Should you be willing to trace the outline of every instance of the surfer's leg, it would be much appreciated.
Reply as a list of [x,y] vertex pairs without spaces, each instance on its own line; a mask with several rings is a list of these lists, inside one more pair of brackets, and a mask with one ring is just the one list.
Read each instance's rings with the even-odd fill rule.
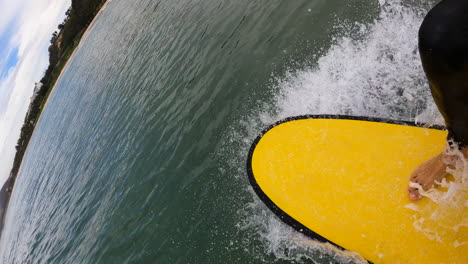
[[[450,144],[454,143],[461,149],[468,145],[468,27],[468,1],[452,0],[444,0],[434,7],[426,16],[419,31],[419,49],[423,67],[429,82],[434,100],[446,123],[449,133],[448,140]],[[444,158],[451,158],[442,153],[422,164],[411,176],[410,181],[419,184],[425,189],[431,188],[435,182],[443,179],[447,173]],[[409,187],[409,199],[416,200],[421,198],[417,188]]]

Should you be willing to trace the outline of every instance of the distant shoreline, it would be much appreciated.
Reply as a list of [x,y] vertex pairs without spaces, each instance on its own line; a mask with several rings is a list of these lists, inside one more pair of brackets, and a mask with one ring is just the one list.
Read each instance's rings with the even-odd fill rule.
[[[79,40],[79,43],[70,56],[61,70],[56,82],[50,91],[44,104],[42,110],[46,107],[49,101],[50,97],[56,86],[56,85],[62,76],[70,61],[73,57],[80,46],[81,42],[86,38],[89,31],[92,27],[99,16],[111,0],[106,0],[106,1],[99,10],[96,15],[83,34]],[[41,111],[41,112],[38,119],[37,120],[37,124],[42,116],[43,111]]]
[[[30,140],[34,134],[35,128],[42,116],[43,111],[49,102],[50,96],[55,89],[56,85],[62,76],[70,61],[73,57],[80,46],[82,41],[87,37],[87,35],[99,16],[111,0],[106,0],[101,4],[99,4],[100,0],[95,0],[98,6],[98,10],[94,15],[92,21],[87,25],[82,34],[78,33],[73,42],[72,50],[67,54],[67,50],[64,50],[62,56],[55,65],[50,65],[45,75],[44,80],[49,72],[52,76],[55,70],[59,72],[56,78],[51,78],[51,88],[46,90],[42,98],[32,100],[28,111],[26,115],[25,120],[18,143],[16,147],[17,151],[15,157],[15,161],[10,175],[0,190],[0,238],[2,233],[5,219],[11,195],[14,189],[16,179],[21,169],[22,160],[27,150]],[[62,30],[67,28],[65,27],[68,18],[58,27],[62,26],[60,33],[54,32],[53,37],[51,41],[52,45],[48,49],[51,57],[51,48],[55,44],[54,40],[58,42],[57,47],[61,45],[60,38],[66,33]],[[30,117],[31,111],[36,106],[38,106],[38,112],[35,113],[38,118]],[[70,8],[67,12],[67,14],[71,13],[75,11]],[[35,93],[33,97],[37,96]]]

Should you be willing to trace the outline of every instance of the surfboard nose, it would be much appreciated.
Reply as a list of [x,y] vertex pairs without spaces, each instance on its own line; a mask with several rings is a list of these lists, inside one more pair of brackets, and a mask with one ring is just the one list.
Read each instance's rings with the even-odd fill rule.
[[[453,226],[453,221],[462,223],[467,212],[466,207],[462,211],[451,215],[450,219],[441,218],[437,223],[425,220],[423,215],[404,206],[411,204],[407,196],[408,179],[414,169],[425,160],[439,153],[445,147],[447,132],[443,130],[418,126],[414,124],[355,117],[331,116],[302,116],[281,121],[267,129],[253,144],[248,161],[249,178],[255,191],[265,204],[286,223],[313,239],[329,242],[341,248],[357,252],[366,259],[375,263],[468,263],[468,234],[466,228],[455,230],[451,228],[444,228],[444,223]],[[435,204],[428,199],[416,203],[421,210],[434,210]]]

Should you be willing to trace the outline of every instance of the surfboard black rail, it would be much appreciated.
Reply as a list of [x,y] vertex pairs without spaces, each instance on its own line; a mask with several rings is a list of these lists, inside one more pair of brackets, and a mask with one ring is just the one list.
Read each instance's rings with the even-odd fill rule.
[[[297,116],[289,117],[276,122],[263,130],[260,134],[253,142],[249,151],[247,161],[247,172],[250,184],[257,195],[270,210],[286,224],[308,237],[323,243],[328,243],[341,250],[346,250],[346,249],[322,236],[303,225],[278,207],[263,191],[255,179],[252,168],[252,159],[253,153],[258,143],[267,132],[273,128],[281,124],[292,121],[304,119],[334,119],[355,120],[386,123],[411,126],[442,130],[446,130],[445,126],[437,125],[431,125],[423,123],[419,123],[408,121],[395,120],[375,117],[374,117],[343,115],[301,115]],[[371,264],[373,262],[366,260]]]

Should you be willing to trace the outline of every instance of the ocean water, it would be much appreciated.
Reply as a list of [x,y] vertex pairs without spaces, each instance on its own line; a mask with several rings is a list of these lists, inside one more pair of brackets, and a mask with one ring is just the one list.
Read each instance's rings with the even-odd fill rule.
[[247,153],[252,141],[265,126],[287,116],[305,114],[337,114],[360,115],[441,124],[442,120],[431,98],[420,64],[417,48],[417,31],[425,13],[436,1],[332,0],[160,0],[111,0],[82,42],[56,87],[28,148],[12,197],[0,243],[0,263],[352,263],[362,262],[356,254],[336,250],[328,245],[310,241],[279,221],[258,199],[249,186],[245,169]]

